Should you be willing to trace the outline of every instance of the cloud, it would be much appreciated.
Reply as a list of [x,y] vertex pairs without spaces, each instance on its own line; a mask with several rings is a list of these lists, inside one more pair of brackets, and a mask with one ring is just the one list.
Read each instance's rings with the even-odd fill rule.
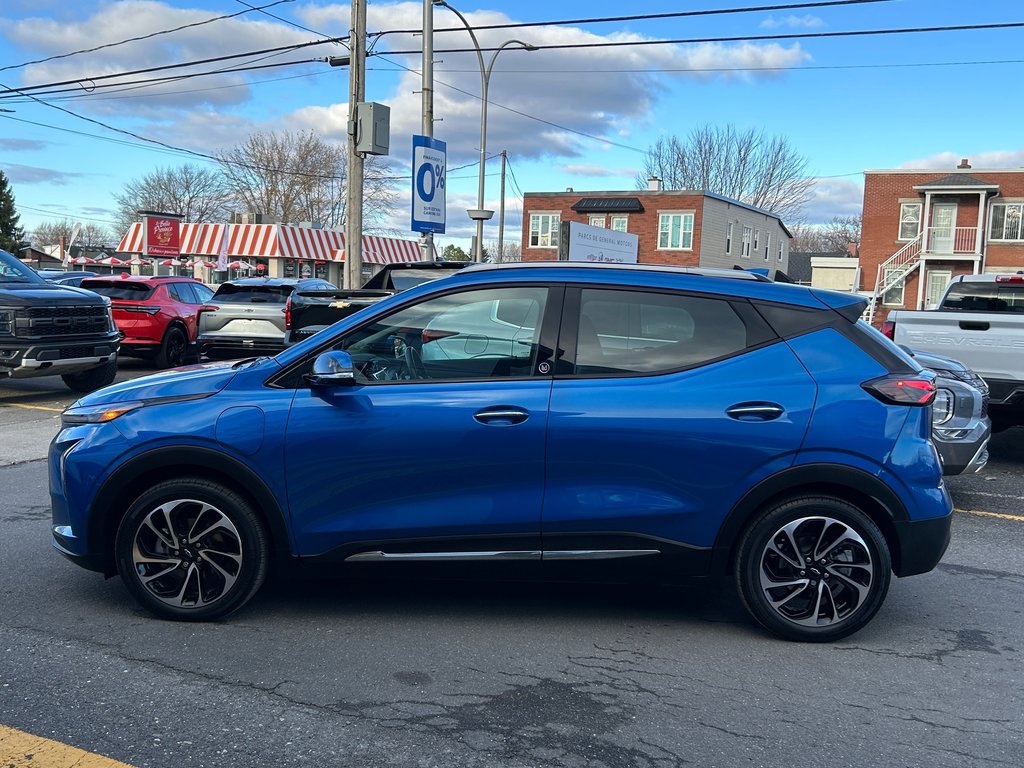
[[825,26],[824,22],[821,18],[808,14],[801,16],[791,15],[780,17],[771,16],[761,22],[759,26],[763,29],[773,30],[782,28],[799,29],[815,29]]
[[24,184],[46,183],[61,186],[66,185],[71,180],[89,175],[61,170],[14,164],[7,164],[5,173],[12,182]]
[[0,138],[0,150],[15,151],[33,151],[42,150],[50,146],[49,142],[31,139],[20,139]]
[[954,170],[960,163],[962,159],[966,158],[973,169],[1014,169],[1024,167],[1024,147],[1014,150],[995,150],[979,152],[966,152],[960,153],[949,151],[938,153],[931,156],[905,162],[898,167],[902,169],[923,169]]
[[566,164],[559,167],[559,171],[568,175],[572,175],[594,177],[620,177],[629,179],[632,181],[641,170],[638,168],[614,168],[606,166],[594,164]]
[[812,192],[812,199],[804,206],[803,217],[807,224],[817,224],[827,222],[837,216],[853,216],[861,213],[863,202],[863,186],[861,182],[848,179],[823,178],[816,180]]

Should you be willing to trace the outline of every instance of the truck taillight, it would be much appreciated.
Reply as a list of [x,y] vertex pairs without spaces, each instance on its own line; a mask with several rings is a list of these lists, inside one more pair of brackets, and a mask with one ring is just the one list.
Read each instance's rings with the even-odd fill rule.
[[868,392],[883,402],[896,405],[923,406],[930,405],[935,397],[937,389],[932,379],[919,376],[910,376],[889,375],[864,382],[861,386]]
[[1019,274],[1005,275],[997,275],[995,278],[995,282],[1000,283],[1024,283],[1024,274],[1017,273]]
[[291,330],[291,306],[292,300],[290,296],[289,296],[283,309],[285,330]]
[[895,322],[887,320],[882,323],[879,331],[885,336],[891,340],[894,340],[895,332]]

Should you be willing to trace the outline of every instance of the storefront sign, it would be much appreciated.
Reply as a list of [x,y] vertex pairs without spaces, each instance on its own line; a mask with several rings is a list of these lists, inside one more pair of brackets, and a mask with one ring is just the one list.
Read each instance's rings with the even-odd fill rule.
[[567,225],[568,233],[564,238],[565,248],[560,254],[560,259],[577,262],[619,263],[638,263],[638,235],[597,227],[576,222],[564,222],[563,226]]
[[150,257],[170,257],[175,258],[180,255],[180,242],[179,233],[180,217],[167,214],[143,213],[143,256]]

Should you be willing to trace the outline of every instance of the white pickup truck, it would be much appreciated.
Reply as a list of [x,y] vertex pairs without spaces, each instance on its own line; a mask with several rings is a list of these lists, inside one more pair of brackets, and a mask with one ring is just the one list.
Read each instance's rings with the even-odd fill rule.
[[1024,273],[1011,274],[987,274],[958,276],[949,284],[938,308],[934,310],[891,312],[881,328],[882,332],[897,343],[915,349],[947,356],[958,360],[977,373],[987,382],[990,392],[990,413],[994,431],[1024,424]]

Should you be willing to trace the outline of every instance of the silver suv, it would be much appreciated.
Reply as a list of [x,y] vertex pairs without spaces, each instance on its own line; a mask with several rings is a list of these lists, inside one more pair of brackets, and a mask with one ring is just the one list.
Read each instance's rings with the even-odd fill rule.
[[276,354],[284,348],[285,324],[285,309],[289,296],[296,290],[333,290],[337,287],[323,279],[268,278],[246,278],[222,283],[208,304],[199,309],[198,344],[202,355],[211,359],[218,359]]

